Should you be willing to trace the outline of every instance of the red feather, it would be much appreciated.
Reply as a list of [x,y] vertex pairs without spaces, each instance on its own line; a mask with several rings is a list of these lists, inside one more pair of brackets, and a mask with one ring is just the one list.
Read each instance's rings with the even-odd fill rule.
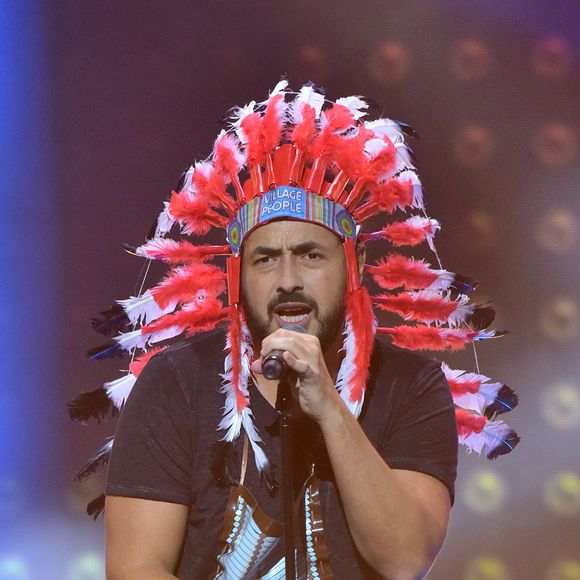
[[224,207],[232,216],[235,209],[234,202],[226,190],[226,180],[224,174],[216,169],[210,163],[204,162],[196,164],[192,179],[192,183],[195,189],[196,195],[207,199],[210,207]]
[[368,167],[368,157],[364,151],[364,147],[367,140],[373,136],[372,132],[364,128],[365,127],[361,125],[356,135],[352,137],[340,137],[336,139],[333,158],[334,163],[352,179],[356,179],[362,176],[362,175]]
[[371,187],[369,200],[377,204],[380,209],[385,212],[391,213],[397,208],[403,210],[413,203],[413,186],[410,180],[403,181],[393,178],[385,182]]
[[172,218],[183,226],[185,234],[205,235],[212,226],[222,227],[226,227],[227,223],[227,218],[212,210],[209,206],[208,200],[203,197],[199,196],[192,198],[186,193],[179,194],[172,192],[171,198],[169,204],[169,212]]
[[464,409],[456,407],[455,410],[457,429],[459,436],[466,437],[472,434],[476,434],[482,432],[488,420],[486,417],[473,412],[468,411]]
[[371,356],[374,345],[374,335],[372,323],[374,319],[371,300],[367,290],[362,286],[355,290],[347,293],[345,301],[347,315],[350,320],[355,340],[355,350],[354,363],[355,371],[350,379],[350,401],[361,401],[366,387]]
[[403,287],[410,289],[420,289],[428,287],[438,279],[438,274],[430,268],[428,264],[421,260],[417,260],[403,256],[399,254],[391,254],[385,259],[380,261],[375,265],[367,265],[366,268],[371,274],[379,286],[386,289],[392,289]]
[[428,326],[399,326],[392,328],[378,328],[377,332],[391,335],[396,346],[410,350],[432,350],[430,351],[458,350],[462,348],[468,343],[472,342],[478,333],[474,332],[455,329],[443,328]]
[[432,221],[428,220],[427,218],[423,218],[423,225],[416,225],[411,217],[411,220],[407,220],[403,222],[395,222],[386,226],[379,232],[380,236],[387,238],[395,247],[405,246],[414,246],[424,241],[428,235],[433,235],[435,231]]
[[455,379],[451,379],[447,378],[448,382],[453,395],[458,396],[470,393],[474,394],[478,392],[482,383],[482,380],[464,381],[460,381]]
[[280,143],[282,131],[282,120],[284,112],[284,94],[277,94],[269,99],[263,118],[262,125],[262,131],[265,155],[271,153]]
[[155,333],[176,326],[189,335],[213,329],[220,322],[226,319],[228,315],[228,308],[224,308],[222,303],[218,299],[210,297],[205,300],[185,305],[182,309],[177,312],[166,315],[150,324],[142,327],[141,334],[145,335]]
[[370,181],[375,181],[386,173],[391,171],[395,168],[396,162],[396,149],[392,142],[388,137],[384,137],[385,146],[375,155],[371,158],[364,176],[362,177]]
[[335,133],[341,131],[343,131],[351,127],[355,124],[354,117],[350,110],[346,106],[334,104],[332,107],[322,112],[321,116],[322,122],[322,129],[310,148],[309,154],[313,159],[318,158],[329,159],[334,155],[340,139]]
[[244,159],[243,155],[239,149],[237,141],[232,135],[224,132],[218,136],[214,145],[214,164],[217,169],[231,177],[238,174],[244,163]]
[[130,372],[137,378],[145,366],[153,356],[162,351],[166,347],[154,347],[142,355],[136,358],[130,363],[129,368]]
[[234,307],[230,307],[230,351],[232,363],[232,370],[233,378],[232,383],[235,389],[237,413],[241,413],[249,404],[247,397],[242,392],[240,383],[241,379],[241,336],[242,334],[241,329],[240,314],[238,308]]
[[436,294],[428,296],[422,293],[414,294],[402,293],[395,295],[385,295],[374,297],[373,301],[382,309],[396,313],[405,318],[425,323],[439,322],[443,323],[447,322],[451,314],[458,308],[458,302],[448,299]]
[[314,108],[308,104],[304,103],[301,108],[302,114],[302,121],[295,126],[291,134],[291,140],[297,149],[302,151],[307,152],[313,141],[316,133],[315,118],[316,112]]
[[172,239],[160,238],[154,238],[138,248],[135,253],[153,259],[161,260],[168,263],[174,264],[204,261],[219,255],[227,255],[231,253],[230,247],[226,245],[222,246],[212,245],[195,245],[187,241],[176,241]]
[[247,141],[245,150],[247,157],[248,164],[253,166],[264,162],[266,154],[264,143],[262,130],[263,120],[258,112],[254,112],[244,117],[240,126],[246,137]]
[[193,264],[173,270],[163,281],[150,291],[159,307],[163,309],[176,299],[180,304],[191,300],[197,297],[198,293],[203,290],[212,295],[220,295],[225,289],[226,274],[220,267],[202,263],[193,263]]

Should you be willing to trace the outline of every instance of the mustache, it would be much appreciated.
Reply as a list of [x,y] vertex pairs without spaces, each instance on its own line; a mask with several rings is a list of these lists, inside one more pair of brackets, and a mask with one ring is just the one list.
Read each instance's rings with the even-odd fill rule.
[[306,304],[311,307],[315,314],[318,314],[318,304],[313,298],[301,292],[292,292],[292,293],[275,296],[270,301],[267,308],[269,317],[272,318],[276,307],[282,304],[290,302],[300,302]]

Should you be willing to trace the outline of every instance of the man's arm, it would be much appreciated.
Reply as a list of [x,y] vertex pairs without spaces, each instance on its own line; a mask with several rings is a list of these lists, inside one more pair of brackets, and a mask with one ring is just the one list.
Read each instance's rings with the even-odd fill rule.
[[436,479],[423,473],[389,468],[367,438],[357,421],[342,403],[334,415],[330,415],[320,424],[343,504],[348,525],[358,550],[368,563],[384,577],[403,580],[420,577],[427,573],[444,540],[447,527],[450,504],[449,493],[446,487]]
[[181,504],[126,497],[107,496],[105,514],[106,538],[106,580],[159,580],[174,579],[183,544],[189,507]]
[[[274,349],[283,349],[286,362],[298,375],[300,380],[297,394],[302,410],[320,425],[335,475],[350,531],[358,550],[368,563],[385,578],[405,580],[423,576],[431,566],[443,542],[446,533],[450,503],[449,493],[446,487],[435,478],[418,472],[391,469],[371,444],[358,423],[343,403],[328,372],[318,339],[314,336],[280,329],[266,338],[262,345],[262,356]],[[255,372],[261,372],[260,360],[251,365]]]

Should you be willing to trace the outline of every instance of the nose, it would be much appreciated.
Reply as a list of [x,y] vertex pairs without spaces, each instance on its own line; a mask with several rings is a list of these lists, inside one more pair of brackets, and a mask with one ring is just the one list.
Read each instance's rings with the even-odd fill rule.
[[280,262],[279,269],[279,274],[277,292],[284,294],[289,294],[295,291],[303,289],[303,283],[300,271],[300,269],[293,259],[289,256],[285,256]]

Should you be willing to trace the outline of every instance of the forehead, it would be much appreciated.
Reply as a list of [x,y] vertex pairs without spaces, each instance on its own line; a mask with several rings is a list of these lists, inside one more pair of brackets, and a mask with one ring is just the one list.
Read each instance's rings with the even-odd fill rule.
[[292,220],[277,220],[268,223],[255,229],[248,235],[244,241],[244,252],[250,252],[258,246],[265,246],[282,249],[294,247],[299,244],[310,243],[314,243],[323,247],[328,248],[338,247],[342,244],[340,238],[329,230],[322,226],[308,222]]

